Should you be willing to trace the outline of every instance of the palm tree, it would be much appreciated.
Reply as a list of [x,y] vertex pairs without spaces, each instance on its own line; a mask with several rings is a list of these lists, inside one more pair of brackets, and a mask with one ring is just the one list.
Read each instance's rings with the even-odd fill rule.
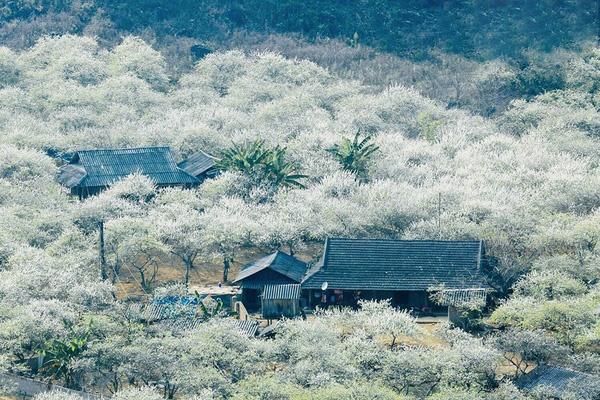
[[379,147],[372,143],[371,144],[372,137],[367,135],[363,138],[361,138],[360,132],[357,132],[352,140],[348,138],[343,138],[341,143],[335,145],[328,149],[328,150],[336,159],[341,165],[344,170],[349,171],[362,178],[365,176],[368,170],[368,164],[373,153],[379,150]]

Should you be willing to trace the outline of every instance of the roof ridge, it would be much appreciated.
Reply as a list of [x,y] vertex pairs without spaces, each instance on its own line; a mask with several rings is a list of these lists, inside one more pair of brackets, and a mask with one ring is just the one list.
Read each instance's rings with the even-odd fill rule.
[[300,281],[305,273],[307,263],[283,251],[279,250],[275,250],[275,251],[251,263],[246,264],[238,274],[234,282],[238,282],[264,270],[269,268],[273,271],[277,273],[298,282],[299,270],[302,266],[302,273],[299,279]]
[[[234,283],[246,278],[269,267],[273,262],[277,253],[278,252],[273,252],[258,259],[251,263],[246,264],[239,272],[237,278],[232,282]],[[257,267],[255,271],[248,274],[243,273],[255,268],[253,267]],[[269,262],[269,258],[273,258]]]
[[136,150],[145,150],[158,149],[162,150],[167,149],[170,151],[172,149],[168,146],[143,146],[141,147],[129,147],[111,148],[107,148],[87,149],[83,149],[75,150],[75,153],[84,152],[91,152],[112,151]]
[[466,242],[473,243],[482,241],[482,239],[400,239],[378,238],[356,238],[336,236],[330,236],[325,240],[361,240],[372,241],[395,242],[443,242],[441,243],[448,242]]
[[330,239],[328,236],[325,240],[323,256],[323,259],[321,268],[326,268],[326,266],[329,256],[329,245]]
[[368,241],[399,242],[415,242],[454,243],[478,243],[484,241],[481,239],[450,239],[446,240],[432,239],[400,239],[378,238],[359,238],[337,237],[327,237],[325,241],[329,240],[360,241]]
[[436,283],[444,283],[450,288],[486,287],[485,276],[480,272],[481,240],[405,240],[370,238],[357,239],[353,238],[335,238],[327,237],[321,261],[307,271],[302,283],[307,288],[318,288],[323,281],[328,281],[331,287],[352,290],[356,289],[391,290],[421,290]]
[[205,151],[200,149],[195,153],[199,153],[197,152],[204,154],[206,156],[215,160],[219,160],[219,158],[209,153],[205,152]]

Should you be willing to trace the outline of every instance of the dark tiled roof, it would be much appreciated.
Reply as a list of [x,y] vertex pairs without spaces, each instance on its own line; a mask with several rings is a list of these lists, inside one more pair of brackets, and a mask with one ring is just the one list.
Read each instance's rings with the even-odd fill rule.
[[[280,251],[279,250],[252,263],[245,266],[239,273],[234,282],[237,283],[257,273],[267,269],[270,269],[298,283],[302,280],[307,268],[307,264],[299,260],[292,256]],[[272,283],[280,283],[278,282],[269,282]]]
[[286,284],[282,285],[265,285],[262,294],[263,300],[295,300],[300,298],[301,288],[301,284]]
[[516,383],[519,388],[529,391],[544,387],[550,387],[560,393],[576,389],[575,385],[581,386],[600,381],[600,376],[596,376],[589,374],[560,367],[552,366],[542,366],[535,369],[531,372],[521,377]]
[[178,164],[178,167],[195,177],[199,177],[214,167],[216,160],[216,158],[201,151],[199,151]]
[[59,181],[69,187],[103,187],[108,186],[136,172],[146,175],[158,185],[192,185],[199,182],[195,177],[178,168],[168,147],[151,147],[149,148],[111,149],[83,150],[76,152],[70,163],[61,168],[59,175]]
[[486,287],[484,278],[480,271],[483,246],[482,241],[438,241],[359,239],[330,238],[326,242],[323,257],[317,266],[311,269],[302,283],[304,289],[319,289],[325,281],[330,289],[365,290],[426,290],[434,286],[442,285],[450,289],[457,289]]
[[299,282],[277,272],[267,269],[262,271],[241,280],[238,283],[243,290],[248,289],[255,289],[262,290],[265,285],[273,285],[296,284]]

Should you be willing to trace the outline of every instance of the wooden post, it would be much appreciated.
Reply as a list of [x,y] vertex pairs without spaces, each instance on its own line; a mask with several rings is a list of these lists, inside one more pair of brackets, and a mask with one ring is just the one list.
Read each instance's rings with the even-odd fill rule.
[[99,253],[101,272],[101,276],[102,280],[108,280],[108,275],[105,255],[105,251],[104,230],[104,223],[102,220],[99,224]]

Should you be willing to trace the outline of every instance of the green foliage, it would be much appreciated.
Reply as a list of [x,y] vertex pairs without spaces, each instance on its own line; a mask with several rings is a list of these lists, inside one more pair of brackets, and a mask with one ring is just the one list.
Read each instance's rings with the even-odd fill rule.
[[383,386],[372,382],[357,382],[349,386],[333,385],[320,389],[314,390],[306,399],[313,399],[334,400],[338,399],[349,400],[402,400],[406,398]]
[[269,158],[265,164],[265,171],[268,180],[272,182],[275,186],[301,188],[305,188],[305,185],[299,181],[308,178],[308,175],[298,174],[298,166],[291,162],[285,161],[286,149],[284,148],[277,147],[272,150]]
[[372,137],[368,135],[361,138],[360,132],[357,132],[353,139],[343,138],[341,144],[336,144],[327,150],[335,157],[343,169],[357,175],[360,179],[365,179],[368,171],[368,165],[374,153],[378,151],[379,147],[372,143]]
[[417,120],[419,127],[419,137],[422,139],[433,143],[437,141],[437,132],[440,127],[443,126],[443,122],[434,118],[426,113],[419,113]]
[[222,170],[230,170],[239,171],[250,175],[255,172],[256,169],[265,165],[272,152],[264,147],[264,140],[255,140],[254,142],[246,144],[234,144],[231,148],[227,149],[221,154],[221,159],[217,162],[217,167]]
[[252,142],[240,145],[236,144],[222,153],[217,165],[219,169],[227,171],[238,171],[255,180],[257,184],[269,184],[275,187],[291,187],[302,188],[306,187],[299,181],[308,177],[298,173],[298,166],[294,163],[285,161],[286,149],[281,147],[267,148],[264,141],[258,139]]
[[453,322],[454,325],[463,330],[468,332],[473,333],[484,330],[485,326],[483,309],[480,307],[458,306],[456,312],[457,312],[457,316]]
[[357,382],[345,386],[334,384],[316,388],[305,388],[279,381],[275,378],[271,377],[254,377],[240,383],[236,393],[233,397],[234,400],[246,399],[251,400],[335,400],[402,400],[407,398],[398,394],[382,385],[372,382]]
[[44,348],[39,352],[44,361],[42,371],[49,376],[51,380],[59,379],[64,381],[67,387],[72,388],[78,388],[77,373],[74,363],[83,353],[87,348],[91,333],[92,327],[92,322],[81,332],[70,331],[70,339],[55,339],[45,344]]
[[535,271],[523,277],[515,286],[515,294],[523,296],[530,296],[542,300],[550,300],[573,296],[577,296],[585,294],[587,290],[586,285],[582,282],[573,278],[567,274],[559,271]]
[[226,312],[222,300],[220,299],[215,300],[210,297],[202,298],[196,290],[195,292],[195,297],[198,303],[198,311],[197,313],[200,318],[206,321],[212,318],[225,316]]
[[526,67],[517,75],[517,90],[525,96],[532,97],[544,93],[555,90],[563,89],[565,86],[565,78],[564,73],[559,65],[548,65],[542,66],[534,64]]

